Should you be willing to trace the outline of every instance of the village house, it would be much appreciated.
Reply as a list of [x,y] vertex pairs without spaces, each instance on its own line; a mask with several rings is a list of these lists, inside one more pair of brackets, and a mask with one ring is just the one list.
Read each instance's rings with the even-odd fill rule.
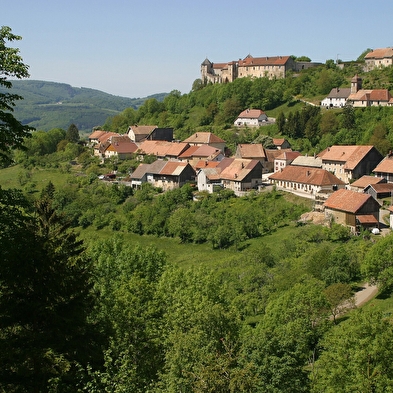
[[317,155],[322,159],[322,168],[331,172],[338,178],[348,184],[353,180],[360,178],[361,176],[370,174],[379,163],[383,157],[374,146],[342,145],[333,145]]
[[386,48],[381,48],[370,51],[372,52],[367,53],[364,59],[365,61],[365,71],[369,71],[373,69],[378,68],[390,66],[393,64],[393,47],[388,47]]
[[112,132],[109,132],[100,130],[98,131],[94,131],[89,137],[89,143],[91,147],[92,145],[93,151],[93,155],[97,157],[103,158],[105,150],[105,145],[108,140],[113,136],[120,136],[120,134]]
[[373,198],[377,200],[381,200],[385,198],[392,198],[393,194],[393,183],[379,183],[377,184],[371,184],[365,187],[364,192],[365,193],[370,194]]
[[379,178],[385,178],[387,182],[392,183],[393,183],[393,154],[390,152],[374,169],[373,171],[376,177]]
[[361,227],[370,229],[375,228],[379,228],[379,214],[380,204],[369,194],[361,193],[345,189],[341,189],[333,193],[324,203],[325,210],[325,217],[339,224],[350,227],[352,232],[359,232]]
[[367,186],[376,184],[385,183],[387,182],[385,178],[379,178],[375,176],[368,175],[364,175],[352,183],[350,185],[349,189],[353,190],[351,191],[363,192]]
[[244,159],[259,160],[261,163],[263,167],[267,161],[267,159],[263,145],[260,143],[258,143],[253,144],[238,144],[236,148],[235,157],[235,158]]
[[207,145],[200,146],[191,146],[179,155],[178,160],[189,162],[191,166],[195,167],[198,162],[202,160],[207,161],[221,161],[224,157],[224,156],[221,150],[215,147]]
[[102,156],[106,159],[115,157],[119,160],[131,159],[139,147],[133,142],[125,135],[114,135],[109,138],[102,146]]
[[213,192],[215,186],[219,185],[227,189],[234,191],[236,195],[242,195],[243,193],[252,189],[257,189],[262,183],[262,166],[259,160],[253,160],[233,158],[224,158],[215,168],[203,168],[198,171],[197,178],[198,190],[201,191],[206,190],[210,192]]
[[362,89],[362,79],[356,74],[351,81],[351,94],[347,97],[347,102],[354,107],[384,106],[393,106],[393,98],[390,93],[387,89],[380,89],[366,90]]
[[135,188],[140,187],[143,183],[147,182],[151,184],[155,187],[160,188],[164,191],[170,190],[181,187],[189,181],[195,181],[195,171],[187,162],[173,161],[157,160],[151,164],[140,164],[131,175],[131,186]]
[[280,150],[285,149],[290,149],[291,147],[290,143],[284,138],[273,138],[273,143],[276,148],[276,149]]
[[274,159],[274,172],[280,171],[281,170],[292,163],[294,159],[301,155],[301,153],[296,151],[283,151],[282,154],[281,154]]
[[350,96],[351,92],[351,88],[333,88],[330,92],[328,96],[321,101],[321,106],[327,108],[341,108],[345,106],[348,98]]
[[300,155],[294,159],[291,164],[293,166],[302,166],[318,168],[322,168],[322,159],[318,157],[314,156],[302,155]]
[[334,175],[326,170],[319,168],[296,166],[289,165],[283,169],[269,176],[269,181],[279,189],[298,194],[306,197],[315,199],[316,195],[322,193],[326,195],[332,193],[337,190],[345,187],[345,183]]
[[249,126],[253,127],[256,126],[256,127],[260,126],[265,122],[268,120],[266,113],[259,109],[246,109],[240,113],[234,123],[235,126]]
[[197,132],[192,135],[184,140],[183,142],[187,143],[191,146],[199,146],[206,145],[217,148],[218,149],[224,154],[225,154],[225,148],[226,142],[214,134],[210,132]]
[[145,140],[139,144],[137,152],[139,159],[142,160],[146,156],[154,156],[158,159],[174,160],[178,160],[178,157],[190,147],[188,143],[180,142],[173,142],[158,140]]
[[141,142],[145,140],[158,140],[171,142],[173,139],[173,128],[160,128],[155,125],[134,125],[128,127],[127,133],[128,137],[135,143]]
[[275,160],[279,157],[283,155],[283,153],[288,153],[292,152],[292,149],[265,149],[266,160],[263,164],[264,168],[264,173],[270,173],[274,172],[274,170]]

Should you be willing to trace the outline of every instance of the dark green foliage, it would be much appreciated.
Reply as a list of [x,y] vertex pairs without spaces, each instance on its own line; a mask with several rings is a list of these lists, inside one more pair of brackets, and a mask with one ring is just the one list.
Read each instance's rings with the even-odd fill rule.
[[360,309],[354,312],[349,320],[343,322],[328,334],[321,344],[323,351],[320,358],[315,365],[315,370],[312,375],[312,392],[336,392],[340,393],[353,392],[366,392],[381,393],[391,391],[393,384],[393,357],[393,334],[392,323],[375,310],[368,311]]
[[18,95],[14,89],[12,93],[8,92],[12,87],[12,83],[8,80],[10,77],[19,79],[28,77],[28,66],[24,64],[18,48],[11,48],[6,45],[11,42],[21,40],[21,37],[13,34],[11,29],[5,25],[0,28],[0,123],[0,165],[8,164],[12,162],[11,151],[16,148],[23,149],[24,139],[30,135],[31,128],[25,125],[14,117],[14,113],[15,102],[22,99],[22,96]]
[[[65,129],[73,122],[79,130],[91,132],[92,128],[96,126],[102,126],[108,118],[128,108],[135,110],[143,104],[147,98],[150,98],[162,101],[166,94],[158,94],[144,98],[129,98],[116,96],[92,89],[86,88],[76,88],[66,84],[52,82],[29,80],[24,81],[13,81],[13,89],[16,95],[24,97],[24,101],[19,104],[15,109],[15,116],[20,119],[22,124],[27,124],[37,129],[47,131],[53,128],[59,127]],[[135,124],[135,121],[125,124],[121,128],[120,132],[124,133],[130,124]],[[4,92],[0,85],[0,93]]]
[[76,143],[80,140],[79,131],[76,125],[74,124],[72,124],[68,127],[65,137],[66,140],[72,143]]
[[[52,209],[49,199],[45,198],[36,202],[34,209],[15,191],[0,190],[0,208],[2,219],[0,234],[1,249],[0,254],[1,263],[0,270],[0,385],[6,392],[43,392],[48,391],[49,380],[57,380],[59,391],[67,391],[67,387],[74,386],[77,366],[98,361],[94,341],[97,337],[94,332],[95,328],[86,321],[94,303],[90,260],[86,257],[82,242],[78,240],[75,233],[69,231],[69,224]],[[25,215],[28,210],[35,211],[34,215]]]

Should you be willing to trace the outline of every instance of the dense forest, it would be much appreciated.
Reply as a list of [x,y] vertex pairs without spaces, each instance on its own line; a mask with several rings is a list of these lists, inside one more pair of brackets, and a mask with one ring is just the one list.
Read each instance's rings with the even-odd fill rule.
[[[313,208],[310,201],[276,190],[266,190],[239,198],[229,191],[196,194],[192,184],[165,193],[147,185],[135,191],[127,185],[127,173],[138,164],[137,160],[99,162],[81,141],[77,125],[34,131],[15,118],[11,109],[18,99],[7,76],[25,78],[29,74],[16,49],[8,45],[21,39],[4,26],[0,31],[1,66],[7,71],[0,84],[11,93],[0,93],[0,155],[2,167],[0,171],[0,392],[270,392],[393,392],[393,306],[392,235],[380,238],[365,231],[354,237],[347,228],[331,222],[321,226],[299,219]],[[337,85],[345,86],[359,67],[352,64],[342,70],[330,63],[283,80],[241,80],[225,85],[205,85],[196,80],[189,94],[170,93],[162,102],[150,98],[137,109],[130,108],[110,118],[101,127],[124,133],[129,124],[154,124],[174,127],[178,140],[199,129],[210,130],[224,138],[232,148],[243,141],[268,143],[271,136],[284,135],[302,152],[312,152],[332,143],[372,143],[384,152],[393,141],[393,108],[344,109],[323,111],[302,101],[316,101]],[[261,107],[277,119],[274,125],[238,131],[232,128],[233,119],[244,107]],[[356,308],[353,297],[365,281],[378,285],[379,295],[368,305]],[[364,84],[391,86],[393,73],[391,68],[363,75]],[[125,182],[116,184],[98,181],[98,175],[116,169]]]
[[[64,83],[33,80],[17,80],[13,81],[13,93],[23,97],[23,98],[14,109],[14,114],[24,125],[28,125],[42,131],[48,131],[53,128],[61,128],[65,129],[72,123],[76,125],[82,134],[88,134],[93,127],[103,124],[107,118],[121,112],[126,108],[132,107],[136,109],[142,105],[146,99],[153,98],[161,101],[166,94],[163,93],[141,98],[131,98],[115,96],[98,90],[86,88],[76,88]],[[0,87],[0,93],[4,93],[7,89]]]

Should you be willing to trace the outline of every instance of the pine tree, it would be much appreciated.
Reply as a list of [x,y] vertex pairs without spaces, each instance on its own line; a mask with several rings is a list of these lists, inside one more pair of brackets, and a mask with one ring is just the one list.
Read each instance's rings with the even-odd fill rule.
[[0,229],[0,258],[1,262],[0,269],[0,391],[15,392],[46,392],[51,381],[58,381],[57,391],[66,391],[68,385],[73,386],[76,367],[88,364],[93,347],[94,330],[87,321],[88,315],[94,303],[90,262],[86,256],[83,244],[69,228],[69,224],[54,211],[48,198],[38,200],[33,208],[17,190],[9,191],[0,189],[0,212],[2,219]]
[[79,141],[80,140],[79,131],[76,125],[75,124],[71,124],[68,129],[66,135],[66,140],[70,142],[75,143]]

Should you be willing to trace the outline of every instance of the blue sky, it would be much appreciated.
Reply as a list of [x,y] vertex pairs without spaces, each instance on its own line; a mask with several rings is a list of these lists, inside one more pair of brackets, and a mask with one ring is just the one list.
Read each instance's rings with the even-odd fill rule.
[[393,46],[392,26],[393,14],[393,0],[328,0],[253,0],[243,1],[137,0],[0,0],[1,12],[0,25],[10,26],[14,33],[22,36],[23,40],[12,45],[18,47],[25,63],[29,65],[31,79],[68,83],[75,87],[85,87],[101,90],[111,94],[135,98],[178,89],[183,94],[189,92],[195,79],[200,78],[200,65],[206,57],[213,62],[226,62],[243,58],[249,54],[255,57],[283,55],[308,56],[314,61],[324,62],[329,59],[355,60],[365,49]]

